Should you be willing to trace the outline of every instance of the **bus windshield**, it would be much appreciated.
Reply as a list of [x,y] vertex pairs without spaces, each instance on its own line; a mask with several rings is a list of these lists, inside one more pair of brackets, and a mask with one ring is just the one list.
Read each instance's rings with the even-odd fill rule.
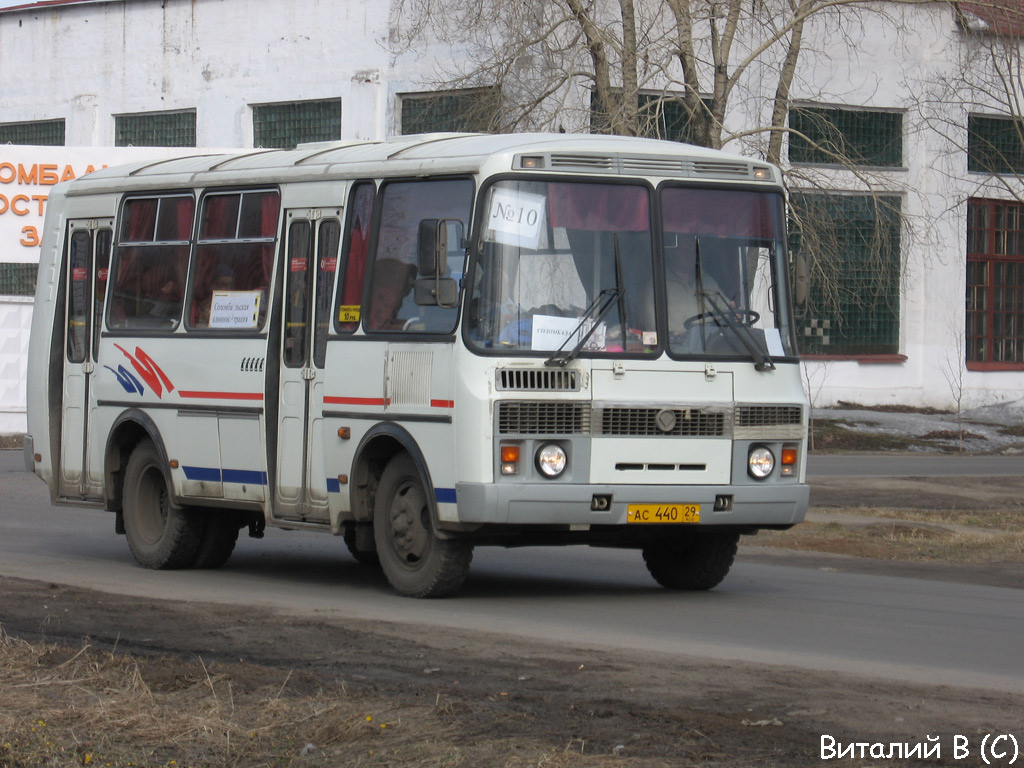
[[779,289],[785,282],[783,198],[777,193],[728,189],[703,189],[667,186],[660,193],[664,271],[665,301],[669,352],[674,356],[706,355],[743,356],[788,356],[794,354],[785,292]]
[[467,341],[476,349],[507,353],[651,356],[666,348],[672,357],[740,357],[762,361],[794,354],[786,307],[779,286],[784,285],[784,225],[782,195],[755,191],[664,186],[659,192],[662,253],[655,259],[650,189],[629,183],[502,180],[484,191],[477,259],[466,314]]
[[505,180],[491,186],[485,191],[480,249],[469,297],[466,334],[472,347],[495,351],[547,354],[581,344],[584,355],[649,355],[657,351],[656,321],[646,310],[654,304],[650,192],[642,185],[552,181]]

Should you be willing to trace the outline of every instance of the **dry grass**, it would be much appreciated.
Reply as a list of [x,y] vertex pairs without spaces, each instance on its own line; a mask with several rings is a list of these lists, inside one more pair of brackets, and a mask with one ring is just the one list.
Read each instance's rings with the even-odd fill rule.
[[[30,643],[7,636],[0,626],[0,687],[4,699],[0,714],[0,768],[62,768],[81,765],[102,768],[225,768],[229,766],[260,768],[300,766],[419,768],[474,766],[569,768],[608,766],[661,768],[663,760],[589,755],[584,743],[558,737],[502,737],[500,723],[492,721],[488,727],[461,727],[452,704],[440,695],[433,701],[407,705],[348,694],[342,684],[329,689],[290,691],[290,675],[263,669],[264,685],[246,688],[253,678],[253,668],[216,670],[199,659],[143,658],[85,647],[74,649],[43,643]],[[280,679],[265,681],[267,674],[276,674]]]
[[[996,510],[963,512],[954,510],[914,510],[856,509],[857,516],[868,520],[851,520],[847,518],[828,521],[828,513],[820,513],[819,521],[805,522],[786,532],[762,532],[751,543],[786,549],[848,555],[885,560],[918,561],[939,561],[953,563],[1024,563],[1024,517],[1018,513]],[[878,522],[871,522],[869,518],[878,518]]]

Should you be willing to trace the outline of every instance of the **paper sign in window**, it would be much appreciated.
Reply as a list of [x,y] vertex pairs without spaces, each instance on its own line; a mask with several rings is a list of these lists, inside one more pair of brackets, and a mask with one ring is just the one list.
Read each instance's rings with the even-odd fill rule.
[[503,189],[496,189],[492,192],[487,224],[488,239],[493,242],[533,249],[539,248],[545,216],[546,196]]
[[[565,349],[571,349],[584,337],[593,326],[592,319],[580,324],[580,318],[571,318],[543,315],[537,315],[532,318],[531,347],[533,351],[556,351],[565,343]],[[594,331],[587,340],[584,349],[591,350],[604,350],[607,329],[603,322]],[[573,333],[579,326],[579,333]],[[572,340],[566,343],[571,336]]]
[[259,307],[262,291],[214,291],[212,297],[209,327],[223,329],[253,329],[258,327]]

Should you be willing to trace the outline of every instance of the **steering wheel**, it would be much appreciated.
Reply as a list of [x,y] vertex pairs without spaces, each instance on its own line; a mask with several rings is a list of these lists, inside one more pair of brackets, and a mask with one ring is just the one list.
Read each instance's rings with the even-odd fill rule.
[[752,309],[736,308],[721,312],[710,310],[694,315],[684,321],[684,328],[689,329],[697,325],[713,321],[719,326],[728,325],[726,317],[731,317],[734,323],[742,327],[752,327],[760,318],[760,314]]

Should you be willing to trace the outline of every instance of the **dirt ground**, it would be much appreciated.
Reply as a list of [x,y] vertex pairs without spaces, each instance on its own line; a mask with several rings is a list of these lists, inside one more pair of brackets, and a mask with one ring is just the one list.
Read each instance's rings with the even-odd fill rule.
[[[695,659],[689,663],[625,650],[615,655],[452,631],[427,637],[413,627],[357,621],[331,622],[224,606],[126,598],[57,585],[0,578],[0,767],[77,766],[393,766],[397,768],[444,766],[645,766],[806,766],[820,763],[821,736],[829,733],[839,742],[926,743],[927,736],[940,737],[943,765],[981,765],[981,759],[952,760],[953,734],[1020,733],[1020,696]],[[959,478],[945,481],[875,480],[827,481],[814,486],[812,517],[838,516],[852,529],[929,506],[941,521],[909,525],[959,526],[973,508],[988,510],[979,520],[1019,520],[1024,480]],[[1024,561],[965,563],[892,561],[767,547],[755,537],[744,544],[740,557],[790,563],[1024,587]],[[872,759],[837,760],[849,766],[918,765],[922,760]]]

